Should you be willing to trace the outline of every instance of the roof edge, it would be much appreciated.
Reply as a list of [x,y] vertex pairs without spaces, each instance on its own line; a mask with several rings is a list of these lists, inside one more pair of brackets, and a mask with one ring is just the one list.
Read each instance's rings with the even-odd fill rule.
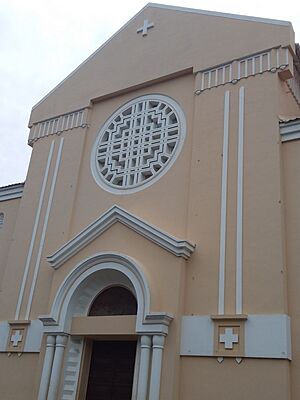
[[38,102],[32,107],[32,111],[33,110],[41,104],[47,98],[68,79],[72,76],[84,65],[90,60],[116,36],[131,23],[132,19],[133,20],[140,14],[148,7],[148,4],[145,6],[131,18],[123,25],[99,47],[88,57],[81,63],[69,74],[61,81],[49,92]]
[[234,19],[247,21],[263,23],[279,25],[288,26],[292,25],[290,21],[271,19],[244,15],[227,13],[198,9],[182,7],[178,6],[167,5],[158,3],[149,3],[143,8],[152,7],[183,12],[199,14],[203,15],[221,17]]
[[0,202],[9,200],[16,199],[22,197],[24,187],[24,183],[16,183],[18,184],[13,184],[1,187],[0,188]]

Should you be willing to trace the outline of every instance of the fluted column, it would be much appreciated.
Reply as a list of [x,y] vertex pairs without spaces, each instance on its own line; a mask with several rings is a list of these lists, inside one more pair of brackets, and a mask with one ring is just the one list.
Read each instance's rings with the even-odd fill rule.
[[162,363],[163,350],[164,348],[165,336],[161,335],[154,335],[152,341],[152,357],[151,372],[150,385],[149,396],[149,400],[159,400],[160,390],[161,373]]
[[56,338],[55,352],[53,362],[51,375],[50,380],[47,400],[57,400],[57,396],[61,374],[62,364],[64,353],[65,346],[67,342],[67,336],[63,335],[57,335]]
[[149,366],[151,351],[151,336],[143,335],[140,339],[140,361],[138,377],[137,394],[137,400],[146,400],[147,396],[148,383],[149,375]]
[[47,399],[47,395],[49,384],[50,377],[54,354],[55,342],[55,336],[51,335],[47,335],[46,349],[42,373],[40,381],[40,385],[38,397],[38,400],[45,400]]

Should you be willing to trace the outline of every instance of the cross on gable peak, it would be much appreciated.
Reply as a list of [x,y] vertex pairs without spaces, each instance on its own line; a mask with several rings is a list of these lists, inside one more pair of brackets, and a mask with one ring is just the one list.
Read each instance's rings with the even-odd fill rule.
[[142,36],[146,36],[148,33],[148,29],[150,29],[154,27],[154,23],[148,21],[150,20],[146,19],[145,19],[143,23],[143,26],[142,27],[137,29],[137,33],[142,33]]

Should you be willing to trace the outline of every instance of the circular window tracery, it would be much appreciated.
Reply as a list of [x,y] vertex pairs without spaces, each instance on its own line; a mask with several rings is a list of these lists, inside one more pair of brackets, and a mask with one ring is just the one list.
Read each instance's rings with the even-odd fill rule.
[[124,105],[111,116],[101,128],[93,149],[91,161],[91,168],[96,182],[105,189],[117,193],[125,193],[137,191],[151,184],[161,176],[163,171],[166,172],[174,162],[181,148],[185,135],[185,120],[183,112],[177,103],[169,97],[160,95],[147,95],[135,99]]

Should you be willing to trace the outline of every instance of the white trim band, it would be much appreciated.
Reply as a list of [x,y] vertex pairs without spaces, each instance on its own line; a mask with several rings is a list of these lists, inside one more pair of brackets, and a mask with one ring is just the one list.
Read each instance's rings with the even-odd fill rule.
[[80,110],[73,111],[69,113],[61,115],[42,121],[34,123],[31,127],[28,140],[28,144],[32,146],[34,142],[43,137],[46,137],[52,135],[60,135],[62,132],[71,130],[79,127],[83,128],[87,126],[87,120],[88,108],[84,108]]
[[242,314],[242,279],[243,257],[243,179],[244,157],[244,95],[245,91],[243,86],[239,90],[239,110],[238,133],[238,159],[237,182],[237,217],[236,240],[236,314]]
[[285,142],[300,139],[300,118],[296,118],[295,120],[280,123],[280,128],[281,142]]
[[226,252],[226,226],[227,204],[227,181],[228,159],[229,126],[229,115],[230,99],[230,95],[229,91],[226,91],[224,97],[224,124],[223,147],[222,177],[221,200],[221,211],[220,234],[220,247],[219,270],[219,287],[218,310],[218,314],[224,314],[225,286],[225,274]]
[[52,179],[50,190],[44,222],[41,235],[39,247],[35,265],[34,272],[31,285],[29,297],[26,310],[25,319],[29,319],[30,312],[33,299],[34,292],[37,280],[40,263],[45,240],[48,223],[54,194],[55,187],[59,169],[60,161],[61,161],[62,149],[64,140],[62,137],[60,140],[55,167]]
[[[245,357],[254,358],[291,359],[291,344],[290,319],[288,315],[282,314],[272,314],[268,315],[248,315],[245,324]],[[204,316],[186,316],[182,317],[181,343],[180,356],[214,356],[214,324],[209,315]]]
[[52,141],[50,148],[47,162],[41,189],[39,201],[34,223],[31,239],[28,252],[26,261],[21,285],[17,302],[15,316],[15,320],[19,320],[20,311],[25,289],[25,287],[28,275],[31,259],[39,222],[42,206],[44,199],[45,192],[49,171],[54,149],[54,141]]

